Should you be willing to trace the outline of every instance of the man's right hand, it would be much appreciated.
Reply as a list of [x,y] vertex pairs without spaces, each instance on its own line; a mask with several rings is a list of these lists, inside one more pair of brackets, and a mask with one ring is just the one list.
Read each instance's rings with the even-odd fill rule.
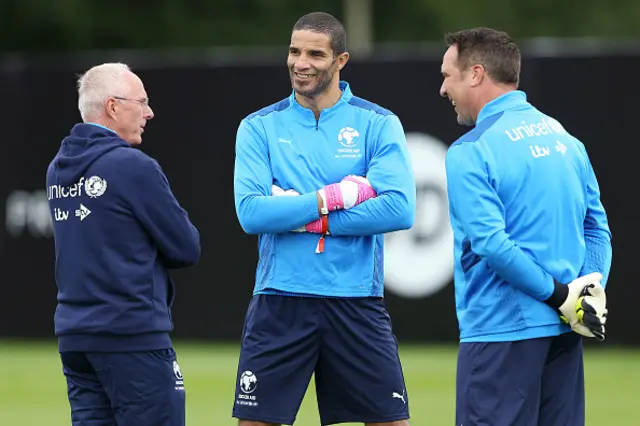
[[564,285],[554,281],[555,287],[554,292],[550,298],[544,302],[558,311],[562,320],[571,326],[574,331],[586,337],[594,337],[601,341],[605,340],[605,325],[608,312],[606,306],[606,294],[600,282],[603,276],[599,273],[592,273],[577,278],[568,284]]
[[[376,192],[365,177],[350,175],[343,179],[340,183],[328,185],[317,191],[318,205],[318,210],[320,217],[332,211],[351,208],[369,199],[377,196]],[[322,233],[322,225],[321,218],[292,231],[299,232]],[[285,190],[274,184],[272,184],[272,196],[294,196],[301,195],[294,189]],[[322,211],[326,208],[326,212]]]
[[[278,186],[274,184],[272,186],[272,196],[299,196],[300,194],[294,189],[285,190]],[[306,225],[293,230],[293,232],[310,232],[309,229],[315,229],[316,227],[320,220],[318,220]],[[318,197],[319,199],[319,194]]]
[[272,186],[272,195],[275,196],[296,196],[300,195],[297,191],[293,189],[285,190],[274,184]]
[[596,285],[589,285],[584,288],[578,301],[576,307],[579,321],[591,332],[593,336],[600,341],[605,341],[605,326],[608,314],[608,310],[606,306],[606,294],[604,289],[599,283]]

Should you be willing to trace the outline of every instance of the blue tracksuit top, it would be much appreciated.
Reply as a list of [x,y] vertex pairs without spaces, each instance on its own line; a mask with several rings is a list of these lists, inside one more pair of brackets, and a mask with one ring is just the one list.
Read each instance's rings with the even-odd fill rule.
[[451,219],[455,243],[455,295],[461,342],[510,341],[558,335],[570,329],[560,322],[558,314],[543,302],[553,292],[553,278],[562,283],[568,283],[577,277],[592,272],[601,272],[606,286],[611,264],[611,236],[605,211],[601,202],[598,183],[584,145],[565,130],[557,120],[544,114],[528,103],[524,92],[517,90],[503,95],[485,105],[479,114],[475,128],[451,145],[446,158],[446,167]]
[[[375,104],[354,96],[345,81],[339,83],[343,95],[335,105],[322,111],[317,121],[311,109],[304,108],[296,100],[294,92],[286,99],[253,113],[242,120],[237,131],[234,185],[236,213],[244,232],[258,235],[259,255],[254,294],[272,293],[327,297],[381,297],[383,293],[384,233],[410,228],[414,222],[416,195],[414,175],[401,122],[395,114]],[[328,184],[336,183],[351,174],[367,177],[379,195],[351,209],[331,212],[328,217],[331,236],[326,237],[324,254],[315,252],[319,234],[289,232],[319,218],[317,207],[316,191]],[[300,196],[271,196],[272,184],[299,192]]]
[[157,162],[139,150],[131,147],[113,131],[99,125],[82,123],[74,126],[48,167],[46,181],[55,241],[55,279],[58,288],[57,305],[54,320],[60,351],[103,352],[122,352],[171,348],[169,332],[174,328],[170,312],[176,290],[167,270],[194,265],[200,256],[199,234],[171,192],[168,182]]

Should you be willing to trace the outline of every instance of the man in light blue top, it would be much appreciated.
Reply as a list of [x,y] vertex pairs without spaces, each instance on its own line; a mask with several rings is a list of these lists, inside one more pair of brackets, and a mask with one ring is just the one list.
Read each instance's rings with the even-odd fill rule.
[[518,89],[521,58],[519,49],[506,33],[483,27],[449,34],[445,38],[449,48],[443,58],[441,95],[450,99],[455,108],[460,124],[475,127],[451,145],[446,158],[446,167],[451,219],[455,242],[455,294],[461,341],[458,360],[456,425],[474,425],[571,426],[584,425],[584,385],[581,336],[603,338],[607,311],[604,290],[609,274],[612,256],[611,237],[606,214],[600,199],[598,183],[584,145],[567,131],[557,120],[543,113],[527,102],[526,94]]
[[324,13],[311,13],[300,18],[293,28],[287,61],[293,90],[290,96],[242,119],[237,134],[234,185],[237,216],[244,231],[258,237],[259,256],[254,293],[247,312],[243,333],[233,413],[241,426],[292,425],[311,379],[314,373],[322,425],[351,422],[380,426],[408,426],[408,402],[396,340],[383,299],[383,234],[413,226],[417,191],[402,124],[395,114],[352,94],[349,84],[340,80],[340,72],[347,62],[345,27],[334,17]]

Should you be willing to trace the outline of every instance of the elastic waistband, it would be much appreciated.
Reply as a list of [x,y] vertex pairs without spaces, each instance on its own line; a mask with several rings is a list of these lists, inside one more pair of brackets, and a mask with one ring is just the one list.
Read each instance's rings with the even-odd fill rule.
[[81,334],[71,334],[58,336],[58,342],[59,352],[128,352],[152,350],[172,348],[172,343],[169,334],[165,332],[160,333],[150,333],[131,335]]

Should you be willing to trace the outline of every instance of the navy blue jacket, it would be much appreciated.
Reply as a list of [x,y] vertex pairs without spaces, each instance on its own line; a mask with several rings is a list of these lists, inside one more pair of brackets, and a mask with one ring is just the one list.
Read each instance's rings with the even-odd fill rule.
[[60,352],[71,351],[102,352],[164,349],[171,346],[169,334],[173,327],[170,311],[176,290],[167,270],[194,265],[199,259],[201,250],[198,232],[172,193],[168,181],[157,162],[139,150],[131,147],[113,131],[98,125],[81,123],[74,126],[48,168],[46,178],[48,201],[53,222],[55,245],[55,277],[58,289],[58,303],[54,319]]

